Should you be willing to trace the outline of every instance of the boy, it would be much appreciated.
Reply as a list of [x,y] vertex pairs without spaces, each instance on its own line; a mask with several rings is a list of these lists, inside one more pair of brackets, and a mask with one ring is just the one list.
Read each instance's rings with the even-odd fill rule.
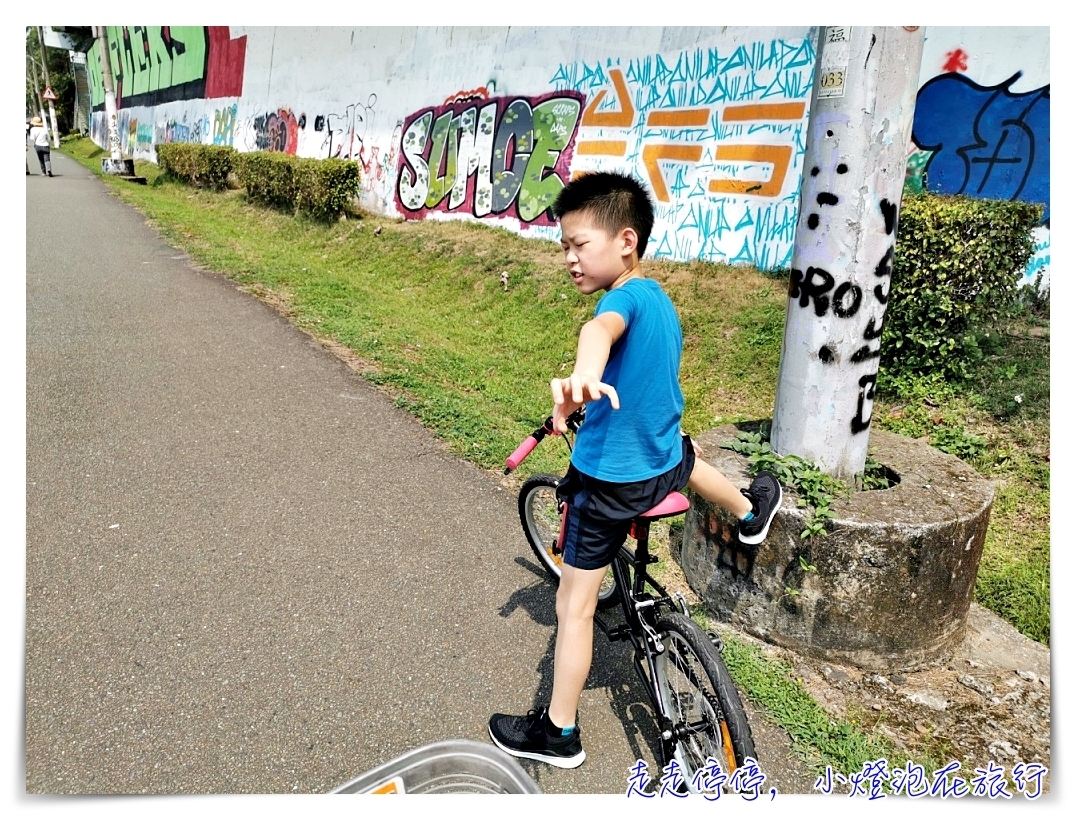
[[599,587],[606,570],[625,540],[631,520],[685,485],[740,518],[740,540],[753,545],[764,540],[781,500],[780,486],[772,475],[760,472],[747,491],[740,491],[712,466],[696,458],[692,441],[679,430],[684,401],[678,382],[682,337],[676,309],[656,281],[644,278],[639,267],[654,221],[652,205],[644,188],[628,176],[604,172],[584,174],[565,186],[553,206],[553,213],[560,222],[566,266],[576,287],[583,295],[605,290],[590,321],[581,329],[572,375],[551,380],[554,426],[564,433],[568,416],[587,401],[587,416],[576,437],[568,473],[558,487],[557,496],[568,505],[562,572],[556,600],[557,625],[552,698],[548,707],[519,717],[494,713],[488,725],[492,740],[511,755],[539,760],[565,769],[579,766],[585,758],[576,721],[577,708],[592,662],[594,616]]

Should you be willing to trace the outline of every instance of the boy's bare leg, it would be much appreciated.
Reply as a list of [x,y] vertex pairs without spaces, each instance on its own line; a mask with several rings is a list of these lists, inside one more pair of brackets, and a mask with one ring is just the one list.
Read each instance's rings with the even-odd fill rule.
[[711,502],[719,505],[740,519],[752,511],[752,502],[719,471],[707,462],[697,458],[688,483],[691,490]]
[[553,725],[567,727],[575,724],[580,699],[591,666],[593,653],[593,624],[600,584],[606,573],[606,569],[584,570],[563,564],[556,600],[557,630],[555,642],[553,691],[548,713]]

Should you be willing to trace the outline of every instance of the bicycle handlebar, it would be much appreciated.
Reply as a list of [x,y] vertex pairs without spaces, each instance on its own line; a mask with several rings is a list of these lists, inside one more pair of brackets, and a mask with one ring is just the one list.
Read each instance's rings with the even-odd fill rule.
[[506,459],[505,464],[506,465],[505,474],[516,468],[533,450],[539,442],[538,438],[532,434],[525,439],[510,456]]
[[[508,474],[519,466],[522,462],[547,435],[561,435],[553,426],[553,418],[549,415],[542,425],[528,436],[505,461],[504,475]],[[577,432],[585,417],[585,404],[572,413],[567,420],[568,429],[572,432]]]

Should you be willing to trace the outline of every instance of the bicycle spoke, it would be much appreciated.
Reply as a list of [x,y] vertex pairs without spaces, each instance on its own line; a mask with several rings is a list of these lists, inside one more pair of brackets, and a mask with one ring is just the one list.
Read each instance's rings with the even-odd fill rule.
[[668,745],[687,783],[713,761],[719,762],[724,772],[731,775],[747,757],[755,754],[749,726],[741,703],[716,650],[702,631],[686,617],[676,613],[667,616],[659,622],[665,645],[665,652],[658,658],[659,690],[665,715],[671,721],[673,737]]

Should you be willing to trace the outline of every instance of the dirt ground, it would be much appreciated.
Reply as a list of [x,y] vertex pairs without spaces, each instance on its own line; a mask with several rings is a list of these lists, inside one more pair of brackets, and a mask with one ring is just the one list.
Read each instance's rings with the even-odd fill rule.
[[[1051,682],[1050,649],[1026,637],[985,608],[972,603],[965,639],[947,662],[923,671],[885,675],[807,658],[767,645],[766,653],[789,662],[811,696],[835,717],[852,718],[859,725],[876,728],[895,748],[921,759],[924,752],[941,765],[960,760],[966,773],[997,764],[1010,778],[1017,763],[1040,763],[1049,771],[1051,756]],[[1043,794],[1049,791],[1049,772],[1041,780]],[[889,760],[890,767],[904,764]]]

